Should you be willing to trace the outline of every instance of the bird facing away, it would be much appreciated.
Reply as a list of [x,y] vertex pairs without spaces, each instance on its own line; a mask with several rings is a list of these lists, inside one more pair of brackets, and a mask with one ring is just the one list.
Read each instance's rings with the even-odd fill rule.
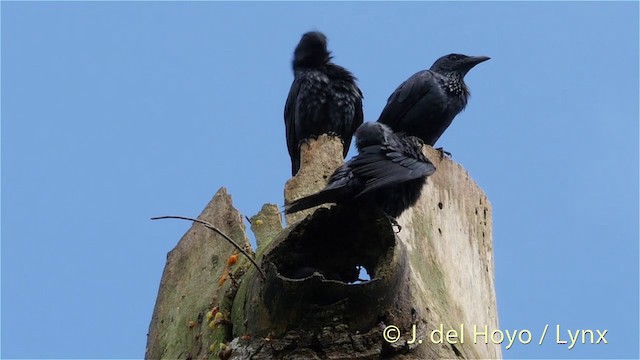
[[395,134],[387,125],[376,123],[363,123],[356,131],[356,145],[360,153],[342,165],[332,174],[326,187],[318,193],[293,201],[285,206],[285,213],[292,213],[325,203],[335,203],[340,204],[355,202],[367,207],[372,206],[379,208],[391,217],[396,218],[405,210],[416,203],[428,176],[435,172],[435,167],[422,152],[423,141],[415,137]]
[[469,56],[458,54],[449,54],[438,59],[429,69],[418,72],[402,83],[391,95],[378,120],[380,122],[388,125],[396,132],[402,132],[408,135],[419,137],[427,144],[433,146],[443,133],[449,126],[457,114],[461,112],[466,106],[470,93],[464,81],[464,76],[476,65],[491,58],[484,56]]
[[325,134],[335,135],[341,138],[343,145],[343,157],[346,157],[354,132],[363,122],[362,94],[356,83],[356,79],[348,70],[331,62],[331,54],[327,49],[327,40],[324,34],[317,32],[308,32],[303,35],[294,52],[293,64],[294,78],[285,104],[284,115],[287,145],[292,164],[292,177],[298,172],[300,165],[300,155],[299,148],[300,142],[312,138]]

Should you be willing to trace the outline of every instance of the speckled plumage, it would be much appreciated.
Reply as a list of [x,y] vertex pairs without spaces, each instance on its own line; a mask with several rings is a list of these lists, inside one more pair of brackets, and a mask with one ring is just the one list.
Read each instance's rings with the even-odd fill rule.
[[380,122],[388,125],[395,131],[418,137],[428,144],[433,146],[458,114],[466,107],[470,93],[464,81],[464,77],[469,70],[479,63],[488,60],[488,57],[474,57],[458,54],[451,54],[439,58],[430,69],[417,72],[399,86],[391,95],[378,120]]
[[300,162],[299,146],[301,141],[324,134],[338,135],[342,139],[344,147],[343,156],[347,155],[354,132],[363,123],[362,94],[356,83],[356,78],[346,69],[331,62],[330,53],[327,49],[326,37],[322,33],[316,32],[304,33],[295,51],[293,63],[294,79],[285,106],[284,115],[287,145],[292,163],[292,176],[299,170]]

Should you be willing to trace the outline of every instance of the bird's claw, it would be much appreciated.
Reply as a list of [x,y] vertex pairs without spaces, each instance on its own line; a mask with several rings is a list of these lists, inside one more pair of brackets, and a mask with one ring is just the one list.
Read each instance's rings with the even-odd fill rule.
[[[387,217],[391,223],[394,233],[398,234],[399,233],[401,232],[402,228],[402,226],[398,223],[396,219],[390,216],[387,216]],[[394,230],[397,228],[397,231]]]
[[309,137],[310,138],[305,138],[299,141],[298,146],[298,148],[302,148],[303,145],[308,146],[310,145],[310,140],[314,139],[315,141],[315,138]]
[[446,154],[446,157],[451,158],[452,158],[452,154],[444,149],[443,147],[440,147],[435,149],[435,150],[439,151],[441,156],[441,159],[444,159]]

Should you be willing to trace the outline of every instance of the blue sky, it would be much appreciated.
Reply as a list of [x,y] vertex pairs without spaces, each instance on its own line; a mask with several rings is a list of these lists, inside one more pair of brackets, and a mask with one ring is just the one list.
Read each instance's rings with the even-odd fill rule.
[[505,330],[526,329],[539,336],[545,324],[570,329],[607,329],[607,345],[581,345],[570,350],[551,341],[503,349],[504,358],[638,358],[638,216],[638,64],[638,2],[569,2],[251,3],[167,2],[16,3],[1,2],[2,58],[2,98],[1,357],[8,358],[138,358],[144,355],[147,331],[167,253],[191,224],[178,221],[151,222],[150,216],[173,214],[196,217],[219,187],[227,186],[239,211],[251,217],[266,201],[282,205],[283,186],[291,168],[284,139],[283,107],[292,79],[290,64],[293,50],[303,31],[325,31],[336,62],[353,71],[365,96],[365,120],[374,121],[397,85],[415,72],[429,67],[438,56],[453,52],[492,57],[474,69],[465,78],[473,94],[468,106],[439,141],[486,192],[492,204],[499,325]]

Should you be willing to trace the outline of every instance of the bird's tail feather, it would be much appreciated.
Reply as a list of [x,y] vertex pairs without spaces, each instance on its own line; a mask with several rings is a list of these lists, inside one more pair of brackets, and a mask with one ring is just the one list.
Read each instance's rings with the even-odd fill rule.
[[327,203],[336,203],[336,191],[329,190],[327,191],[322,191],[296,200],[290,203],[285,205],[285,213],[289,214],[308,209],[312,207]]
[[292,163],[292,177],[296,175],[300,168],[300,159],[294,158],[291,159]]

